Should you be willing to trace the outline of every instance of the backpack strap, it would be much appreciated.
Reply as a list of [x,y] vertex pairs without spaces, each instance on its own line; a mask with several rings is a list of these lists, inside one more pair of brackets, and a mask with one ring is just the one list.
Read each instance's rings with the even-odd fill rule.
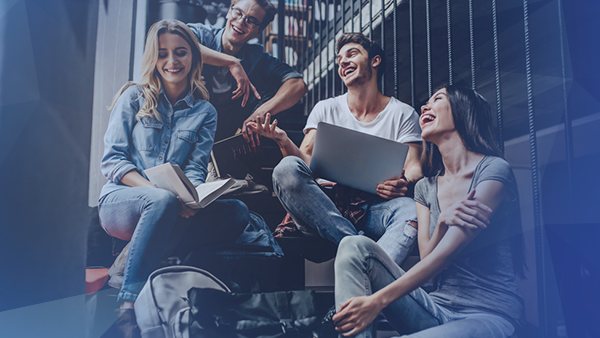
[[288,293],[284,291],[278,291],[280,292],[275,292],[275,296],[277,305],[277,309],[280,321],[282,331],[284,335],[291,334],[297,334],[298,330],[294,324],[293,318],[291,318],[291,313],[288,298]]

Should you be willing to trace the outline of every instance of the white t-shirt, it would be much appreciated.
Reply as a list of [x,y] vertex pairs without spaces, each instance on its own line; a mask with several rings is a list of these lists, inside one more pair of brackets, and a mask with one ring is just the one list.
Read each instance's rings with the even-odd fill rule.
[[421,130],[419,124],[419,118],[415,110],[410,106],[392,97],[386,107],[377,116],[373,121],[366,123],[358,121],[351,112],[347,103],[347,94],[320,101],[316,104],[308,118],[304,131],[305,135],[311,129],[316,129],[319,122],[324,122],[351,129],[373,135],[404,143],[411,142],[421,142]]

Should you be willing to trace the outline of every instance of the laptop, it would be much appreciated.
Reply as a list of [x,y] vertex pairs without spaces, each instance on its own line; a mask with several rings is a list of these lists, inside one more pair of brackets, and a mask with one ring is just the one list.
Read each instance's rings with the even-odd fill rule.
[[323,122],[317,124],[317,132],[310,166],[315,178],[322,178],[364,191],[377,194],[377,185],[391,178],[401,176],[409,148],[406,144],[375,136]]

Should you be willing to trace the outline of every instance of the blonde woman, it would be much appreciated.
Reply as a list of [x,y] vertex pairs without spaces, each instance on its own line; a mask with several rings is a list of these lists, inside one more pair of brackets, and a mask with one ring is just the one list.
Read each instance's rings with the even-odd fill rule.
[[248,223],[249,215],[247,207],[241,202],[232,200],[216,201],[205,209],[193,210],[184,205],[173,193],[153,187],[142,171],[167,162],[178,164],[195,186],[204,183],[217,122],[217,114],[214,108],[208,101],[208,93],[201,76],[202,66],[202,56],[200,47],[194,35],[186,25],[176,20],[163,20],[154,24],[148,32],[142,63],[142,75],[140,83],[127,83],[116,96],[105,138],[105,149],[102,161],[102,172],[110,181],[103,187],[99,201],[99,213],[102,226],[109,235],[128,241],[130,245],[121,289],[118,298],[122,302],[121,309],[130,308],[150,273],[158,267],[175,225],[184,224],[184,240],[198,247],[204,245],[233,244]]

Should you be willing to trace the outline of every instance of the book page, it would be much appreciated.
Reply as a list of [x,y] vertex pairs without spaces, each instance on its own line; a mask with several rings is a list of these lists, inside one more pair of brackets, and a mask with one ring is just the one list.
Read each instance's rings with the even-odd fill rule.
[[193,201],[198,201],[199,199],[197,193],[193,184],[185,174],[181,168],[176,164],[172,164],[172,166],[175,172],[178,176],[192,197]]
[[215,181],[201,184],[195,188],[198,193],[198,200],[200,201],[207,196],[213,192],[224,186],[230,180],[219,180]]
[[170,163],[167,163],[162,165],[148,169],[144,171],[150,181],[155,187],[167,190],[180,197],[183,202],[187,204],[195,201],[194,199],[178,176]]
[[235,179],[229,179],[225,180],[220,180],[202,184],[195,188],[198,193],[198,204],[203,208],[212,202],[220,196],[231,187],[235,183]]

